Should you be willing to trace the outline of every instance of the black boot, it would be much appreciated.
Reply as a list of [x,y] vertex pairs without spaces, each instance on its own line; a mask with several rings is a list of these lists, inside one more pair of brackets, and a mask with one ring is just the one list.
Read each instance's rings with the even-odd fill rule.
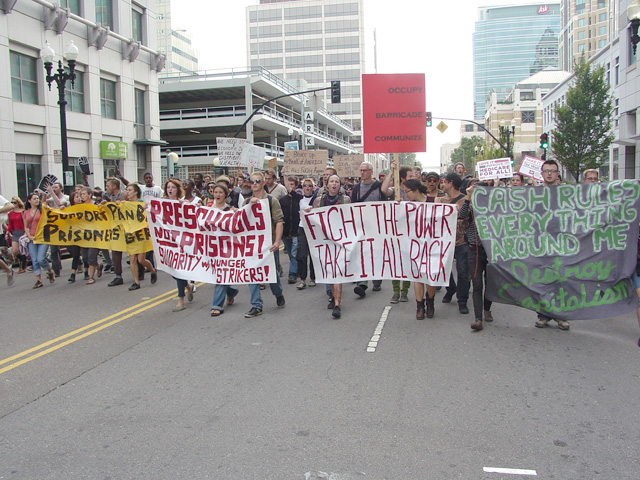
[[427,297],[425,301],[426,303],[426,317],[429,318],[433,318],[435,313],[434,297],[430,297],[432,298]]
[[425,300],[416,300],[417,305],[416,318],[418,320],[423,320],[425,317]]

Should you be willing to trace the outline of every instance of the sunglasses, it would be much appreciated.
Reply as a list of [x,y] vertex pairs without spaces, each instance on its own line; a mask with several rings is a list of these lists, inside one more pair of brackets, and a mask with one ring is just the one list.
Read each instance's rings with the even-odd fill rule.
[[435,183],[439,181],[438,179],[433,178],[429,178],[428,177],[427,182],[433,182]]
[[249,183],[254,184],[258,184],[262,183],[262,180],[256,179],[252,180],[248,180]]
[[311,184],[307,184],[303,185],[303,187],[313,187],[313,185]]
[[15,205],[17,205],[17,202],[15,201],[10,202]]

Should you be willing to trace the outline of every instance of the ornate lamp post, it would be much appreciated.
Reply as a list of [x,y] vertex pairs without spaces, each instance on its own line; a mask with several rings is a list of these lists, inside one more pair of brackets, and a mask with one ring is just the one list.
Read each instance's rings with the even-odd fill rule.
[[52,75],[53,64],[55,52],[47,41],[45,47],[41,50],[40,54],[44,63],[44,67],[47,73],[46,80],[51,92],[51,86],[54,81],[57,85],[59,97],[58,101],[60,113],[61,139],[62,154],[63,182],[65,194],[70,195],[72,188],[73,179],[69,180],[67,176],[72,175],[69,168],[66,114],[66,106],[67,102],[65,96],[66,82],[71,81],[72,88],[76,77],[75,72],[76,61],[78,54],[78,49],[72,41],[65,47],[64,56],[68,64],[68,72],[64,70],[62,60],[58,61],[57,73]]
[[631,38],[630,38],[633,49],[633,54],[636,55],[637,46],[640,41],[640,35],[639,37],[638,32],[640,25],[640,0],[635,0],[627,6],[627,16],[630,22],[631,34]]
[[500,122],[500,134],[506,138],[506,146],[507,154],[513,161],[513,146],[511,140],[515,135],[516,122],[513,118],[509,127],[506,126],[503,118]]
[[177,164],[179,160],[179,158],[178,154],[169,150],[168,150],[166,155],[167,165],[167,178],[171,178],[174,177],[175,173],[175,164]]

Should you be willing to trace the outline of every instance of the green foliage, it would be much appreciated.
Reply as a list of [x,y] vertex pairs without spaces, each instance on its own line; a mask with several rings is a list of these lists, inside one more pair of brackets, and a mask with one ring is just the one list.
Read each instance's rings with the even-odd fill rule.
[[399,158],[399,161],[400,165],[405,165],[413,167],[415,165],[416,161],[416,153],[400,153],[398,154]]
[[470,138],[466,137],[462,138],[460,147],[456,148],[451,154],[450,161],[452,168],[457,162],[462,162],[465,166],[466,171],[472,173],[475,171],[475,166],[476,156],[479,161],[482,154],[479,151],[477,155],[475,149],[476,145],[480,149],[484,144],[484,138],[479,136],[474,136]]
[[605,80],[605,71],[603,66],[595,67],[586,62],[580,62],[575,65],[574,69],[575,75],[572,86],[568,91],[566,97],[566,104],[556,109],[555,116],[556,128],[552,133],[550,144],[550,149],[554,158],[562,164],[578,180],[583,170],[590,168],[598,168],[603,165],[606,160],[609,147],[614,138],[612,131],[612,121],[613,99],[610,92],[609,86]]

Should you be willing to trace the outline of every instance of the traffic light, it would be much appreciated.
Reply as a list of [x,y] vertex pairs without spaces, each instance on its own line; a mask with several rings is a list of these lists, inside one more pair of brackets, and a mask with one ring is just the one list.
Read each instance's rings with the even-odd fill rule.
[[341,103],[341,96],[340,81],[331,81],[331,103]]
[[432,112],[426,112],[426,125],[427,127],[431,127],[432,125]]
[[540,136],[540,145],[541,149],[546,150],[548,149],[549,145],[548,138],[548,134],[546,133],[542,133]]

